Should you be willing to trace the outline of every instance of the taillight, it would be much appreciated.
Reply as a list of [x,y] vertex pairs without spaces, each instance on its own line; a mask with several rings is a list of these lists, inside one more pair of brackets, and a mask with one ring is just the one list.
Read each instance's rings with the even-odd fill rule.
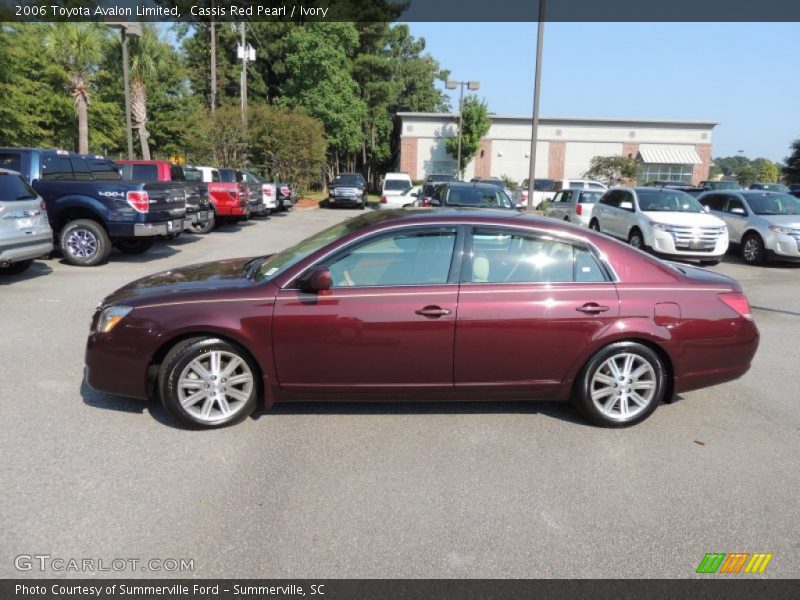
[[725,304],[746,319],[751,320],[753,317],[749,303],[745,295],[741,293],[723,293],[718,295],[719,299]]
[[528,196],[528,192],[527,190],[523,190],[521,193],[521,196],[523,200],[527,201]]
[[382,196],[380,199],[380,203],[383,204],[387,204],[388,202],[387,198],[386,196]]
[[46,204],[44,200],[43,199],[40,203],[40,210],[45,211],[46,211]]
[[582,206],[580,203],[576,205],[576,215],[582,215]]
[[286,196],[289,196],[290,194],[290,189],[286,186],[282,186],[281,189],[281,193]]
[[149,194],[145,191],[128,191],[126,197],[128,204],[135,210],[140,213],[149,213]]
[[422,202],[422,206],[425,207],[430,207],[431,205],[431,203],[430,198],[423,198]]
[[270,197],[273,193],[273,187],[270,185],[263,185],[262,188],[262,192]]

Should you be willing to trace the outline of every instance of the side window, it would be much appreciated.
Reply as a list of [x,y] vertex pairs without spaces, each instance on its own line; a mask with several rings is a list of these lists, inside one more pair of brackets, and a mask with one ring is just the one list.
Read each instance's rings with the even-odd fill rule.
[[604,271],[589,252],[572,244],[548,238],[542,238],[533,234],[476,229],[472,236],[472,272],[468,274],[468,281],[475,283],[515,283],[580,282],[605,281]]
[[565,192],[561,191],[558,191],[554,196],[552,202],[556,203],[564,201],[564,196]]
[[75,180],[84,181],[93,179],[90,169],[87,163],[84,159],[75,157],[68,160],[70,160]]
[[220,182],[221,180],[220,172],[218,170],[214,169],[213,171],[212,169],[212,182]]
[[570,182],[569,184],[569,188],[572,189],[584,189],[584,183],[582,182]]
[[55,154],[48,154],[43,157],[42,166],[42,180],[55,180],[72,179],[72,168],[69,159],[61,157]]
[[622,192],[618,190],[614,190],[606,193],[599,203],[605,205],[612,207],[619,207]]
[[121,180],[121,175],[118,166],[113,161],[100,159],[91,159],[87,161],[93,177],[96,180]]
[[573,201],[575,194],[576,193],[571,190],[565,190],[562,197],[561,201],[567,203],[569,203]]
[[619,208],[632,212],[635,212],[633,195],[629,192],[622,191],[619,206]]
[[337,258],[329,266],[334,288],[381,286],[426,285],[447,284],[456,238],[456,229],[439,229],[430,231],[400,232],[382,236],[362,244],[343,256]]
[[178,165],[174,164],[170,164],[170,177],[172,181],[184,181],[185,179],[184,173],[182,168]]
[[134,164],[132,167],[132,180],[137,181],[142,181],[151,182],[158,181],[158,169],[156,165],[152,164]]
[[743,216],[748,215],[742,200],[734,196],[730,196],[729,199],[726,212],[732,214]]
[[701,204],[707,207],[712,211],[724,211],[726,202],[726,196],[722,194],[709,194],[704,196],[699,200]]

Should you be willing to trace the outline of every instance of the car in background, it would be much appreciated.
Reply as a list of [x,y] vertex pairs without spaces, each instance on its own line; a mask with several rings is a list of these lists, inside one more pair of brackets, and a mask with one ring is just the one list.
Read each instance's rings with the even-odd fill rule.
[[689,183],[672,181],[655,181],[647,184],[645,187],[658,187],[682,191],[696,197],[707,190],[703,187],[695,186]]
[[605,193],[594,206],[590,223],[590,228],[628,242],[633,247],[676,258],[698,260],[701,264],[716,265],[728,249],[729,241],[727,228],[721,219],[708,213],[696,199],[682,191],[665,188],[640,187],[636,188],[615,187]]
[[413,187],[413,183],[408,173],[387,173],[384,177],[378,209],[397,208],[402,208],[407,198],[402,196],[403,192]]
[[707,190],[741,190],[742,188],[739,182],[727,180],[703,180],[697,185]]
[[[556,190],[556,180],[544,178],[540,179],[536,178],[534,182],[534,192],[532,206],[536,210],[544,201],[548,201],[552,199]],[[528,197],[529,179],[525,179],[519,188],[512,193],[512,199],[518,209],[525,209],[528,205]]]
[[800,184],[793,184],[789,186],[789,192],[793,194],[796,193],[800,193]]
[[507,183],[503,179],[496,177],[473,177],[469,182],[478,183],[484,183],[496,186],[500,188],[511,198],[513,191],[508,187]]
[[48,220],[45,202],[18,172],[0,168],[0,275],[17,275],[28,269],[36,259],[53,251],[53,233]]
[[159,182],[123,181],[119,179],[96,178],[87,161],[82,155],[62,150],[0,147],[0,167],[19,172],[28,184],[44,199],[51,228],[66,261],[75,266],[94,266],[107,261],[114,245],[125,254],[141,254],[147,251],[157,238],[173,238],[183,232],[186,213],[186,200],[184,191],[169,183]]
[[556,179],[554,186],[554,190],[569,189],[582,189],[606,191],[609,188],[603,183],[595,180],[583,179]]
[[367,197],[366,182],[363,176],[359,173],[339,173],[329,185],[328,207],[349,206],[364,210],[367,202]]
[[278,211],[287,211],[295,205],[297,201],[297,191],[288,183],[276,183],[276,187]]
[[562,189],[557,192],[551,201],[547,205],[544,212],[545,216],[589,227],[593,207],[604,194],[602,190],[578,189]]
[[336,224],[276,254],[184,266],[145,277],[114,291],[99,303],[92,316],[85,355],[87,384],[101,392],[142,399],[158,396],[172,419],[190,428],[217,428],[244,420],[257,406],[297,400],[338,400],[348,395],[367,400],[464,400],[508,399],[572,401],[589,422],[606,427],[626,427],[642,421],[673,395],[737,379],[748,371],[759,344],[759,333],[739,282],[701,268],[668,264],[603,235],[549,219],[502,211],[420,209],[372,212]]
[[749,187],[750,190],[759,190],[776,192],[785,193],[789,193],[790,189],[786,186],[782,184],[773,183],[753,182]]
[[265,217],[269,215],[270,211],[277,209],[276,186],[274,184],[266,182],[260,177],[247,170],[232,168],[219,168],[220,178],[222,182],[243,184],[248,190],[250,212],[251,216]]
[[708,192],[698,197],[698,202],[725,222],[731,242],[739,247],[742,259],[747,263],[753,265],[763,264],[769,259],[777,259],[795,261],[800,260],[800,200],[792,195],[776,192],[749,190]]
[[213,206],[217,223],[228,222],[236,222],[249,219],[251,213],[250,198],[250,189],[242,182],[223,181],[219,169],[207,166],[194,166],[195,169],[201,173],[202,181],[207,186],[209,198]]
[[123,180],[131,181],[162,182],[173,182],[175,186],[184,191],[186,202],[186,218],[184,222],[184,230],[192,233],[203,234],[210,232],[214,227],[214,214],[207,190],[203,187],[186,181],[182,166],[167,161],[147,160],[118,160],[117,164]]
[[455,181],[454,182],[444,183],[438,185],[430,202],[430,207],[435,208],[459,207],[490,208],[508,210],[517,210],[511,198],[501,187],[492,184]]
[[457,177],[451,174],[431,174],[426,176],[425,183],[441,183],[445,182],[456,181]]

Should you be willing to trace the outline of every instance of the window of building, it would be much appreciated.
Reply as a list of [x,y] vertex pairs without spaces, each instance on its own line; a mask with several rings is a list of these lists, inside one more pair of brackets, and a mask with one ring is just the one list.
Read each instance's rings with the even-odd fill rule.
[[642,172],[638,179],[638,184],[645,184],[657,181],[670,181],[686,183],[692,183],[693,165],[689,164],[668,164],[642,163]]

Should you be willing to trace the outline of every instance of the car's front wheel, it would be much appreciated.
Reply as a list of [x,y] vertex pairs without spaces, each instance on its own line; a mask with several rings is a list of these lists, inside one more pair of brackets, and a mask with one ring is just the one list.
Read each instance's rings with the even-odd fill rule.
[[750,233],[743,238],[741,249],[743,260],[750,265],[760,265],[764,263],[766,259],[766,252],[763,240],[757,233]]
[[258,393],[257,368],[252,358],[241,348],[218,338],[209,337],[190,339],[177,345],[167,354],[160,369],[158,383],[162,402],[167,412],[177,421],[192,428],[215,428],[236,423],[246,418],[255,409]]
[[153,238],[143,238],[139,239],[135,238],[123,238],[117,240],[116,243],[117,248],[122,252],[126,254],[135,255],[143,254],[151,248],[153,244]]
[[644,240],[643,236],[641,232],[638,228],[633,228],[630,233],[628,238],[628,242],[631,246],[640,250],[644,250],[645,248]]
[[594,219],[590,222],[589,228],[592,230],[599,232],[600,228],[598,220]]
[[666,371],[661,359],[650,347],[634,342],[618,342],[605,347],[596,353],[589,361],[582,371],[573,396],[573,402],[581,413],[593,424],[606,427],[626,427],[640,422],[649,416],[663,399],[666,389]]
[[34,261],[32,260],[25,260],[12,263],[9,265],[0,267],[0,275],[17,275],[22,273],[30,267]]

